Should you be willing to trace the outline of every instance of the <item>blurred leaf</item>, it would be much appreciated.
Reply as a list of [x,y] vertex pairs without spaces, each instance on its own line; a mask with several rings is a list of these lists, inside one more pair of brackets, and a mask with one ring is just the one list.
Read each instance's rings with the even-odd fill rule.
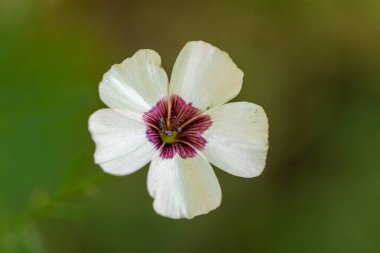
[[15,231],[9,232],[3,235],[0,239],[0,248],[1,252],[8,253],[45,253],[49,252],[45,249],[41,236],[37,230],[32,226],[25,226]]

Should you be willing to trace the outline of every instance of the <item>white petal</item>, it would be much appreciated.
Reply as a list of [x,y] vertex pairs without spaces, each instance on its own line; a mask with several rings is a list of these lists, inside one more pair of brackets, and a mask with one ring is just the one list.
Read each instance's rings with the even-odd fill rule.
[[114,175],[124,175],[132,173],[146,165],[152,158],[155,152],[155,148],[147,138],[145,133],[146,129],[144,123],[130,119],[109,109],[101,109],[92,114],[89,120],[89,129],[96,144],[95,158],[95,162],[101,166],[104,171]]
[[208,112],[212,119],[212,126],[204,133],[207,143],[203,153],[209,160],[213,164],[223,170],[234,175],[242,177],[254,177],[260,175],[265,166],[268,147],[268,121],[265,113],[261,106],[246,102],[236,102],[219,106]]
[[168,79],[166,74],[161,65],[161,58],[155,51],[146,49],[137,51],[132,57],[127,59],[120,64],[113,65],[109,71],[104,76],[100,84],[99,89],[100,97],[105,104],[116,111],[128,117],[137,119],[142,113],[148,111],[151,107],[155,105],[158,100],[166,96],[168,92]]
[[163,216],[176,219],[181,218],[186,218],[190,219],[198,215],[205,214],[219,206],[221,202],[221,190],[218,181],[212,168],[208,161],[199,155],[193,158],[183,159],[177,155],[172,159],[162,159],[158,157],[153,159],[149,169],[148,178],[148,190],[151,196],[155,199],[153,205],[156,212]]
[[235,97],[240,92],[243,78],[243,73],[230,58],[228,54],[209,44],[201,41],[195,42],[188,42],[180,53],[175,63],[171,77],[170,90],[171,94],[179,95],[188,102],[192,102],[195,106],[203,110],[218,105],[223,104]]

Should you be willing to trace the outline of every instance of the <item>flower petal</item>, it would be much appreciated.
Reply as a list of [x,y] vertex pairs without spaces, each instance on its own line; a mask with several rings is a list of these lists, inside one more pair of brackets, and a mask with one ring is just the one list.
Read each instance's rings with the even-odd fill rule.
[[92,114],[89,120],[89,129],[96,144],[95,158],[95,162],[101,166],[104,171],[114,175],[124,175],[132,173],[136,171],[148,163],[152,158],[156,151],[153,145],[148,140],[145,133],[146,129],[144,123],[130,119],[109,109],[101,109]]
[[148,190],[151,196],[155,199],[153,205],[156,212],[166,217],[177,219],[182,218],[190,219],[198,215],[205,214],[219,206],[221,202],[221,190],[217,179],[211,166],[206,159],[199,155],[193,158],[183,159],[177,155],[172,159],[164,159],[157,157],[153,159],[149,169],[148,178]]
[[212,126],[203,134],[207,141],[206,147],[202,152],[209,160],[213,164],[223,170],[236,176],[245,177],[254,177],[260,175],[265,166],[268,147],[268,121],[264,110],[259,106],[252,103],[244,102],[237,102],[235,103],[230,103],[214,108],[208,112],[212,119]]
[[100,97],[105,104],[114,110],[124,115],[135,119],[142,120],[139,116],[150,109],[160,99],[167,96],[168,88],[168,78],[165,72],[161,66],[161,57],[153,50],[146,49],[137,51],[132,57],[127,59],[120,64],[113,65],[109,71],[104,76],[100,84],[99,89]]
[[178,95],[185,99],[186,102],[192,102],[197,107],[202,110],[218,105],[223,104],[235,97],[240,92],[243,78],[243,73],[230,58],[228,54],[213,46],[203,41],[198,41],[187,43],[180,53],[175,63],[171,77],[170,90],[171,94]]

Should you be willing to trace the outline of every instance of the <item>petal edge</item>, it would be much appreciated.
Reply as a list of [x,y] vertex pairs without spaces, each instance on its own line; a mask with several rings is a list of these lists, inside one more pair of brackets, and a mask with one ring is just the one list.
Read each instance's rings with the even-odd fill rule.
[[226,104],[215,108],[209,112],[213,122],[212,125],[204,135],[208,142],[203,152],[207,158],[212,164],[229,173],[236,176],[251,178],[260,175],[265,167],[268,148],[268,119],[262,107],[252,103],[244,102],[235,102]]
[[147,139],[145,135],[145,125],[139,121],[135,121],[117,113],[110,109],[100,109],[91,115],[89,119],[89,129],[96,146],[94,157],[96,163],[107,173],[120,176],[130,174],[141,168],[151,160],[156,151],[154,147]]
[[120,64],[113,65],[110,70],[105,73],[99,87],[99,92],[101,100],[112,109],[128,117],[140,120],[143,120],[137,117],[151,108],[160,98],[167,96],[168,90],[168,78],[165,72],[161,66],[161,58],[155,51],[148,49],[144,49],[136,52],[132,57],[125,60]]
[[221,190],[215,174],[210,164],[202,156],[197,156],[193,158],[183,159],[177,155],[172,159],[168,159],[154,158],[150,166],[148,174],[148,190],[150,194],[154,199],[153,207],[156,212],[162,216],[175,219],[184,218],[191,219],[196,216],[205,214],[217,208],[221,202]]
[[208,43],[201,41],[193,41],[186,44],[178,56],[174,65],[169,88],[171,94],[180,96],[188,102],[192,102],[194,105],[202,110],[226,103],[233,98],[240,92],[244,75],[227,53]]

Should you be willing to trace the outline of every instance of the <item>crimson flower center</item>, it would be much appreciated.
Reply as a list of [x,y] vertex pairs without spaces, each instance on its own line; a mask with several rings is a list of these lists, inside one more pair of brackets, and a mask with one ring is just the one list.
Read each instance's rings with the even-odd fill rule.
[[198,108],[194,107],[191,103],[187,103],[180,97],[175,95],[170,97],[159,100],[153,108],[144,114],[144,121],[146,124],[147,128],[146,132],[147,138],[156,148],[159,152],[161,158],[166,159],[171,159],[177,154],[184,159],[194,157],[197,153],[197,151],[202,150],[208,141],[201,135],[212,125],[211,117],[202,113]]

